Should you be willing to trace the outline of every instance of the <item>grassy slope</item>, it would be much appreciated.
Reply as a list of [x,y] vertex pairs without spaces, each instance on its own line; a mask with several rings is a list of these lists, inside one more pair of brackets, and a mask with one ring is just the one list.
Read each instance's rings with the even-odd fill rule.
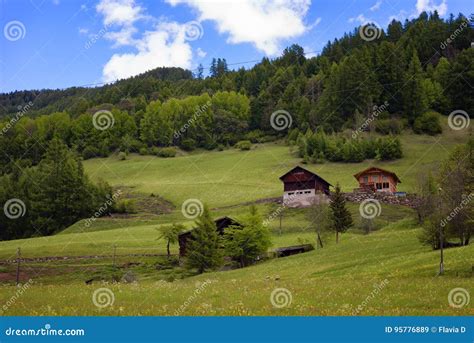
[[[471,267],[474,256],[473,246],[447,250],[447,275],[442,278],[434,277],[437,266],[438,253],[420,245],[416,238],[418,231],[406,222],[365,236],[355,231],[345,234],[338,247],[331,240],[324,249],[293,257],[269,261],[253,267],[227,272],[211,273],[170,283],[161,280],[163,275],[155,271],[153,258],[139,258],[146,265],[133,269],[139,277],[138,285],[112,284],[105,285],[115,291],[115,307],[99,310],[91,302],[92,293],[99,285],[85,286],[84,281],[94,269],[99,271],[111,264],[110,258],[87,261],[73,260],[35,265],[45,268],[30,276],[37,284],[17,299],[7,314],[53,315],[58,314],[148,315],[171,314],[193,294],[198,282],[208,278],[214,281],[201,295],[194,299],[183,314],[236,314],[316,314],[347,315],[373,292],[373,285],[387,279],[390,283],[367,306],[361,314],[473,314],[472,304],[456,311],[448,306],[447,295],[450,289],[460,286],[472,291]],[[13,257],[17,246],[21,246],[24,257],[111,254],[113,244],[118,245],[118,254],[165,253],[164,242],[155,240],[158,234],[155,228],[161,224],[185,221],[180,212],[180,203],[188,198],[196,198],[217,207],[280,195],[282,187],[277,177],[299,162],[284,145],[267,144],[247,153],[234,150],[221,152],[201,153],[170,159],[135,156],[126,161],[119,161],[114,158],[85,161],[86,169],[93,178],[103,177],[116,186],[132,186],[134,192],[148,194],[153,192],[173,202],[178,208],[172,213],[160,216],[137,216],[127,219],[100,219],[88,230],[80,222],[56,236],[4,242],[0,242],[0,260]],[[437,138],[404,134],[403,139],[405,157],[397,161],[376,164],[395,170],[403,180],[400,190],[412,191],[418,171],[435,167],[455,145],[464,141],[467,133],[445,130],[443,136]],[[303,209],[285,212],[283,234],[278,236],[278,220],[271,222],[274,246],[292,245],[302,241],[313,241],[314,237]],[[329,164],[308,166],[332,183],[340,182],[347,191],[357,186],[351,175],[374,162],[367,161],[359,164]],[[276,287],[286,287],[293,293],[293,303],[288,309],[274,309],[269,302],[270,293]],[[408,208],[383,205],[381,217],[377,219],[379,226],[414,215]],[[214,214],[239,216],[248,211],[245,206],[214,210]],[[4,303],[15,294],[15,287],[3,284],[0,288],[0,303]],[[258,205],[265,217],[275,209],[273,205]],[[358,222],[358,205],[351,203],[350,209]],[[137,260],[119,257],[120,263]],[[14,267],[0,266],[3,273]]]
[[[0,242],[0,260],[14,258],[17,247],[21,247],[23,257],[60,256],[111,255],[113,250],[113,245],[117,246],[117,254],[162,254],[166,253],[165,241],[156,239],[159,235],[157,229],[166,219],[161,218],[157,221],[149,220],[143,222],[137,219],[125,220],[101,220],[100,231],[85,231],[83,226],[72,227],[61,234],[52,236]],[[282,224],[283,235],[279,236],[279,220],[275,219],[269,223],[269,227],[273,234],[273,247],[278,247],[296,244],[302,240],[314,240],[314,235],[307,217],[308,209],[287,209]],[[406,207],[398,206],[382,205],[381,215],[376,219],[379,226],[413,215],[413,211]],[[238,218],[249,212],[247,207],[238,207],[215,212],[214,216],[225,215],[231,215]],[[265,219],[274,211],[275,207],[271,205],[261,205],[256,206]],[[358,204],[350,204],[350,209],[357,226],[359,219]],[[181,221],[182,218],[173,215],[165,216],[169,222],[173,220]],[[185,225],[192,227],[194,221],[185,221]],[[177,244],[171,248],[173,253],[177,253]]]
[[[418,230],[411,228],[408,220],[398,223],[367,236],[351,233],[344,234],[339,245],[331,243],[323,249],[291,257],[268,261],[255,266],[234,271],[211,273],[172,282],[156,281],[152,275],[140,278],[138,284],[96,284],[87,286],[78,281],[66,284],[52,285],[37,283],[16,300],[6,314],[15,315],[173,315],[177,309],[193,296],[182,315],[351,315],[357,306],[367,301],[359,315],[474,315],[472,304],[456,309],[449,307],[447,297],[451,288],[462,287],[473,293],[471,267],[474,256],[474,246],[446,250],[446,276],[435,277],[439,253],[419,245],[417,238]],[[115,299],[114,306],[100,310],[92,304],[92,294],[99,287],[107,287],[114,291]],[[270,294],[277,287],[287,288],[292,294],[292,302],[289,307],[278,309],[271,305]],[[0,302],[5,303],[15,292],[14,286],[0,286]],[[373,298],[369,296],[384,279],[389,283]],[[208,278],[213,283],[205,286],[199,294],[194,293],[197,286]]]
[[[232,149],[220,152],[195,153],[190,155],[167,159],[150,156],[131,155],[127,161],[119,161],[115,156],[104,159],[93,159],[85,162],[85,169],[93,179],[103,178],[115,186],[132,186],[133,191],[145,194],[155,193],[174,203],[178,208],[185,199],[196,198],[212,207],[220,207],[268,197],[281,196],[282,185],[278,177],[302,161],[294,154],[290,154],[289,147],[279,144],[264,144],[247,153]],[[307,165],[309,169],[316,172],[332,184],[340,183],[345,191],[349,191],[358,186],[352,175],[373,164],[395,171],[401,179],[400,191],[413,191],[419,170],[434,169],[455,145],[465,142],[467,131],[453,131],[446,127],[443,135],[435,137],[405,133],[402,137],[405,158],[390,162],[366,161],[359,163],[327,163],[320,165]]]

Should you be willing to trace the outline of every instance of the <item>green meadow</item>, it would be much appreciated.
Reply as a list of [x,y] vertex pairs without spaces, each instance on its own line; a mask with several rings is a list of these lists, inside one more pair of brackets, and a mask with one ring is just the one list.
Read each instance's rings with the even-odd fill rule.
[[[115,188],[124,190],[124,197],[138,199],[144,205],[159,198],[167,202],[168,210],[161,214],[154,212],[151,205],[138,208],[137,213],[98,219],[88,225],[82,220],[54,236],[0,242],[0,261],[14,259],[18,246],[24,258],[62,257],[61,259],[28,261],[21,263],[21,282],[32,280],[31,286],[18,297],[15,282],[16,264],[1,262],[0,268],[0,308],[4,315],[474,315],[473,303],[457,308],[449,305],[448,296],[453,288],[463,288],[473,294],[474,246],[446,249],[446,275],[437,277],[439,252],[420,244],[418,239],[421,229],[416,223],[415,211],[407,207],[382,204],[380,216],[376,218],[373,233],[363,234],[358,204],[348,204],[355,223],[337,245],[332,234],[323,234],[324,248],[289,257],[268,259],[248,268],[212,272],[196,276],[179,265],[177,259],[178,245],[171,246],[172,257],[169,261],[163,256],[166,252],[166,242],[159,239],[158,227],[175,222],[191,227],[195,224],[181,214],[181,204],[188,199],[198,199],[210,207],[214,217],[228,215],[238,219],[248,213],[250,203],[257,201],[257,208],[264,218],[270,218],[278,208],[278,204],[262,202],[257,200],[281,196],[282,186],[278,177],[302,161],[294,150],[280,142],[255,145],[251,151],[228,150],[211,152],[197,151],[172,158],[130,155],[124,162],[115,157],[88,160],[83,163],[92,180],[105,179]],[[346,192],[358,186],[352,175],[373,164],[396,172],[402,181],[399,191],[414,192],[420,171],[434,170],[456,145],[466,141],[466,132],[449,130],[446,126],[443,135],[435,137],[405,133],[401,136],[404,152],[403,159],[389,162],[368,161],[352,164],[332,163],[305,165],[335,186],[338,181]],[[278,218],[269,222],[272,238],[272,248],[315,242],[315,232],[308,215],[309,209],[284,209],[281,226]],[[93,304],[94,292],[100,288],[107,288],[113,293],[113,304],[102,309]],[[271,296],[275,290],[284,294],[274,299],[284,302],[283,306],[275,306]],[[133,282],[120,282],[126,273],[133,275]]]

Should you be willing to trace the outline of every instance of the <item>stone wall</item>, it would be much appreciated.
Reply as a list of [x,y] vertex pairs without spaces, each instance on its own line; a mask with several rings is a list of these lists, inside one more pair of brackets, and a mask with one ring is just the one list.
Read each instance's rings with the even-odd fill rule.
[[356,191],[358,192],[344,193],[346,200],[349,201],[359,203],[367,199],[375,199],[382,203],[385,203],[395,205],[400,205],[407,206],[415,209],[418,203],[418,197],[414,194],[408,194],[405,196],[398,196],[390,193],[380,192],[360,191]]

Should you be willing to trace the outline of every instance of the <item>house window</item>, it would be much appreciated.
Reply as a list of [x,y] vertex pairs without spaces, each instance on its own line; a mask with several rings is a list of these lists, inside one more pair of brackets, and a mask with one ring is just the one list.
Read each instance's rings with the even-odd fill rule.
[[311,191],[306,191],[303,193],[307,194],[311,193]]
[[289,192],[288,195],[294,195],[294,192]]
[[388,181],[388,177],[387,176],[383,176],[383,181]]
[[379,180],[379,179],[378,175],[374,175],[373,177],[373,181],[376,182],[380,181]]
[[376,183],[376,189],[382,189],[382,183]]
[[382,185],[383,189],[388,189],[389,187],[389,183],[388,182],[384,182]]
[[363,182],[366,183],[368,183],[369,179],[368,176],[364,176],[363,178]]

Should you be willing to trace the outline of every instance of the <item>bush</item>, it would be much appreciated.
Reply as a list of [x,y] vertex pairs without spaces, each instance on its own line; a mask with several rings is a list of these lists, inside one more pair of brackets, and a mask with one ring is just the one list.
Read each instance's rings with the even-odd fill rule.
[[401,143],[399,139],[395,137],[389,137],[384,139],[382,138],[378,140],[377,145],[377,154],[376,158],[379,160],[391,160],[398,159],[402,157],[402,150]]
[[99,156],[101,156],[99,149],[90,146],[86,146],[84,150],[82,152],[82,157],[85,159],[93,158]]
[[166,147],[164,148],[158,148],[155,150],[154,151],[157,156],[167,158],[171,157],[175,157],[177,152],[175,148],[171,147]]
[[413,129],[415,133],[420,134],[425,133],[430,135],[434,135],[442,133],[442,127],[440,121],[440,114],[436,112],[432,111],[428,111],[423,114],[415,120],[414,124]]
[[236,143],[235,147],[238,149],[242,150],[242,151],[246,150],[250,150],[252,146],[252,143],[248,140],[244,140],[237,143]]
[[118,157],[119,160],[126,160],[127,156],[128,155],[124,152],[119,152]]
[[382,134],[386,135],[391,134],[400,134],[403,128],[403,125],[401,121],[393,118],[394,119],[380,119],[375,122],[375,131]]
[[196,147],[196,141],[190,138],[186,138],[188,139],[183,139],[180,144],[180,146],[183,150],[187,151],[191,151],[195,149]]
[[264,135],[262,131],[260,130],[254,130],[249,132],[244,136],[245,140],[248,140],[252,142],[253,143],[258,143],[260,140]]
[[137,212],[136,208],[135,201],[131,199],[125,199],[117,201],[114,207],[114,212],[116,213],[120,213],[124,214],[129,213],[127,214],[135,213]]
[[139,149],[139,154],[142,155],[147,155],[148,153],[148,149],[145,147],[143,147]]

